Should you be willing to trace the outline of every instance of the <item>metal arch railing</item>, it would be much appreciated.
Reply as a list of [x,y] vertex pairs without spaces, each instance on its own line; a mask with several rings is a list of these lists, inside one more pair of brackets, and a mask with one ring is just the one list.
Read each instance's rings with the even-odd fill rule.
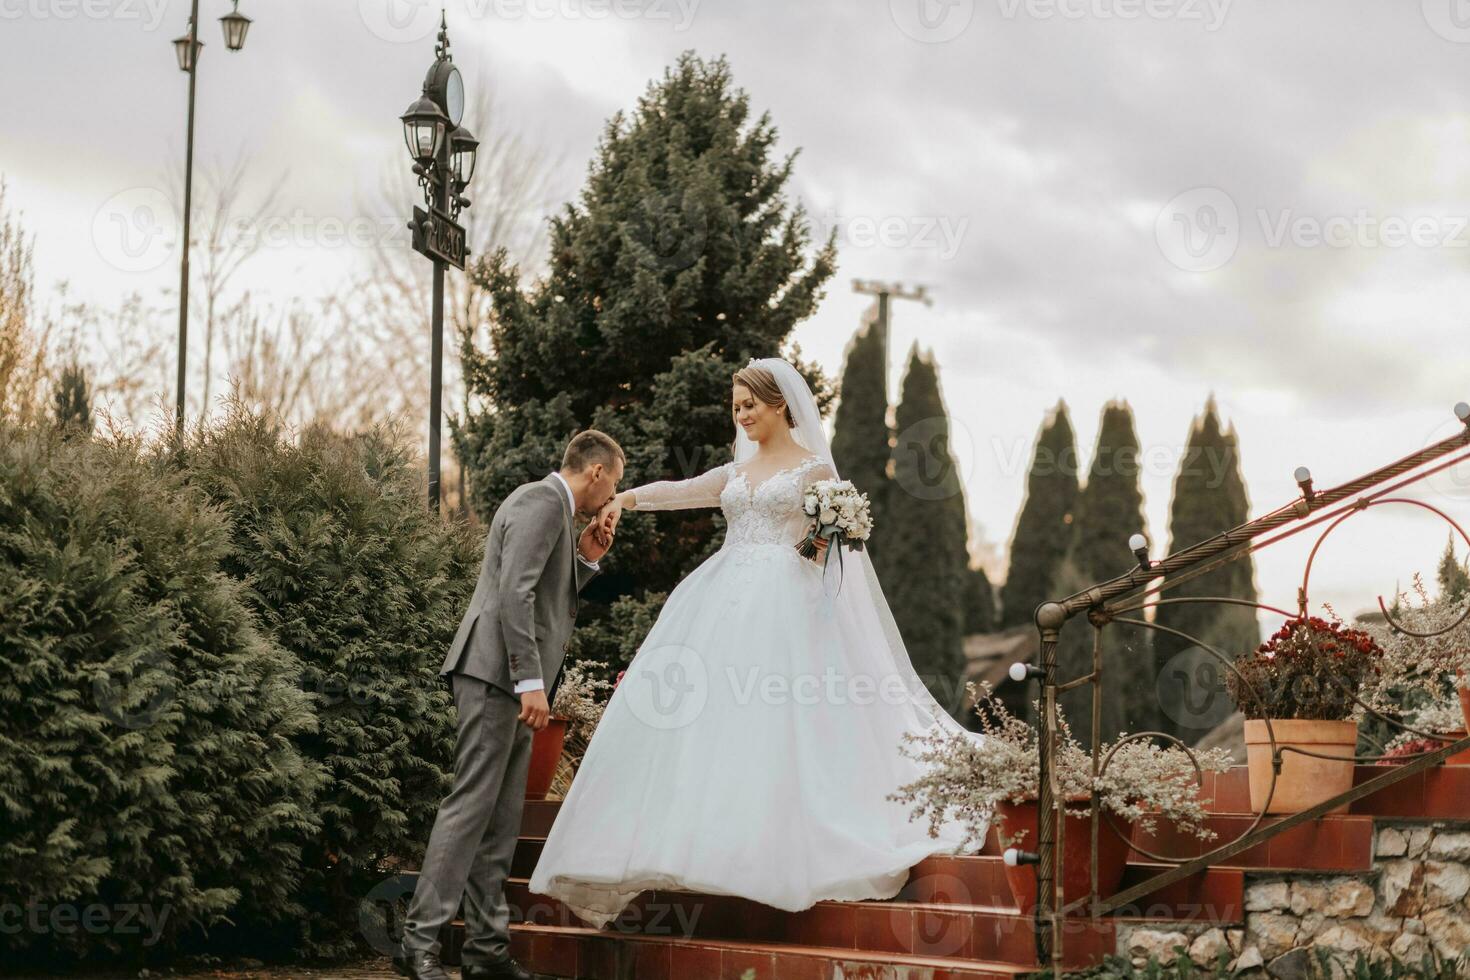
[[[1235,672],[1234,658],[1186,633],[1142,619],[1123,618],[1121,614],[1168,603],[1213,602],[1249,605],[1287,616],[1306,615],[1312,566],[1323,539],[1348,518],[1380,504],[1398,503],[1422,506],[1443,517],[1470,545],[1470,535],[1445,513],[1419,500],[1386,496],[1469,459],[1470,431],[1470,407],[1462,402],[1455,411],[1465,428],[1454,435],[1330,490],[1314,491],[1309,476],[1298,476],[1303,495],[1281,508],[1154,562],[1143,556],[1135,569],[1065,598],[1040,605],[1034,615],[1040,635],[1039,662],[1031,672],[1040,683],[1038,825],[1035,860],[1038,890],[1034,915],[1039,963],[1052,963],[1054,976],[1061,976],[1065,916],[1084,910],[1096,919],[1347,803],[1368,796],[1441,762],[1451,754],[1470,747],[1470,736],[1454,741],[1426,733],[1415,733],[1447,743],[1386,771],[1329,800],[1262,827],[1265,806],[1245,832],[1197,857],[1184,859],[1138,851],[1174,867],[1103,900],[1097,893],[1097,842],[1102,812],[1095,792],[1090,803],[1092,844],[1091,895],[1066,904],[1058,864],[1065,824],[1059,817],[1059,792],[1054,763],[1058,748],[1057,695],[1084,685],[1092,685],[1092,764],[1094,775],[1102,773],[1116,748],[1100,758],[1102,629],[1115,622],[1172,634],[1193,643]],[[1312,549],[1297,597],[1298,614],[1260,603],[1225,597],[1150,598],[1285,539],[1322,524],[1328,525]],[[1058,680],[1057,649],[1061,629],[1070,619],[1084,612],[1095,629],[1092,672],[1067,681]],[[1278,746],[1269,720],[1265,721],[1276,769],[1267,799],[1273,794],[1283,752],[1313,752]],[[1127,736],[1124,741],[1161,737],[1188,748],[1166,733],[1146,732]],[[1392,617],[1380,595],[1379,602],[1391,626],[1409,634]],[[1383,719],[1411,731],[1393,719]]]

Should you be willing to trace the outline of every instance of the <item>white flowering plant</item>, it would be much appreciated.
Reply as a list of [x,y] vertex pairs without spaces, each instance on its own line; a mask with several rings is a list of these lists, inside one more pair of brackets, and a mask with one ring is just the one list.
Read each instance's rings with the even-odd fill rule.
[[[928,815],[931,837],[948,818],[959,819],[968,830],[964,845],[983,842],[996,804],[1035,801],[1039,785],[1038,731],[1012,714],[993,694],[989,683],[965,685],[974,701],[984,737],[983,744],[963,733],[932,730],[926,734],[904,733],[900,753],[927,764],[926,774],[888,795],[888,799],[912,805],[911,819]],[[1152,834],[1160,817],[1203,841],[1216,836],[1207,826],[1206,800],[1199,794],[1195,767],[1185,751],[1138,740],[1118,745],[1102,775],[1093,776],[1091,754],[1076,741],[1064,716],[1058,708],[1059,738],[1055,774],[1071,815],[1085,816],[1092,793],[1096,791],[1100,805],[1121,820],[1135,822]],[[1200,770],[1225,771],[1233,761],[1227,749],[1196,750]],[[1000,833],[1003,845],[1016,844],[1022,835]],[[1105,758],[1116,743],[1103,744],[1099,758]],[[919,743],[915,752],[907,744]]]
[[584,660],[565,665],[562,680],[557,689],[555,701],[551,707],[551,715],[568,720],[568,738],[585,740],[590,738],[605,710],[607,697],[603,692],[610,692],[614,684],[591,676],[587,669],[589,665]]
[[806,487],[803,499],[803,510],[814,522],[807,536],[797,547],[802,556],[809,559],[816,557],[818,553],[817,540],[823,538],[854,551],[862,551],[872,531],[873,524],[868,497],[847,480],[819,480]]
[[1405,702],[1417,699],[1438,701],[1457,688],[1470,686],[1470,596],[1451,598],[1442,595],[1431,598],[1421,576],[1415,573],[1411,592],[1399,593],[1392,609],[1393,621],[1410,632],[1404,632],[1388,622],[1366,624],[1364,628],[1376,637],[1384,652],[1382,670],[1372,684],[1365,686],[1363,698],[1372,707],[1390,714],[1397,714]]

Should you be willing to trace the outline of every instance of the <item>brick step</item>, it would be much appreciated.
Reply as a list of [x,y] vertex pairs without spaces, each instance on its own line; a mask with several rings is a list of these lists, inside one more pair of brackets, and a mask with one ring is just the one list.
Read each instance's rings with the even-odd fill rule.
[[[1324,816],[1295,826],[1241,853],[1232,856],[1221,866],[1251,870],[1356,872],[1371,870],[1374,838],[1374,817],[1366,815],[1341,814]],[[1197,856],[1240,837],[1252,827],[1257,817],[1249,813],[1215,812],[1208,818],[1207,827],[1218,835],[1211,841],[1201,841],[1160,820],[1153,836],[1135,827],[1133,841],[1157,854],[1173,859]],[[1130,861],[1146,862],[1153,859],[1134,850],[1130,855]],[[1266,817],[1261,820],[1262,827],[1281,821],[1284,817]]]
[[[912,902],[893,900],[877,902],[820,901],[802,911],[784,911],[739,897],[676,891],[648,891],[640,894],[611,926],[648,935],[677,935],[685,938],[784,943],[862,951],[866,953],[950,957],[1035,967],[1035,940],[1032,920],[1013,907]],[[557,900],[531,893],[525,879],[510,879],[504,889],[513,917],[539,925],[579,926],[586,925]],[[1069,965],[1089,965],[1114,948],[1113,922],[1078,920],[1068,927],[1067,949]]]
[[[1435,767],[1407,778],[1398,784],[1350,804],[1349,815],[1403,818],[1458,819],[1470,811],[1470,765],[1449,765]],[[1224,773],[1204,772],[1203,794],[1210,799],[1209,808],[1213,811],[1234,815],[1251,814],[1247,767],[1237,766]],[[560,806],[559,800],[528,800],[523,807],[522,835],[544,838],[549,832]],[[1386,766],[1355,766],[1354,783],[1360,784],[1384,772]],[[993,834],[984,851],[990,854],[995,846]]]
[[[1244,869],[1237,867],[1213,867],[1166,886],[1114,914],[1119,917],[1236,924],[1243,921]],[[1015,907],[1002,858],[986,855],[933,855],[916,865],[898,898],[902,900],[935,903],[979,904]],[[1165,863],[1129,862],[1119,890],[1139,884],[1173,867]]]
[[[909,879],[898,897],[905,900],[995,905],[1013,905],[1012,895],[1005,879],[1001,857],[997,855],[936,855],[922,860],[911,870]],[[520,836],[513,854],[509,873],[511,877],[530,878],[544,848],[546,837]]]
[[[511,926],[511,954],[539,976],[585,980],[741,980],[746,971],[754,969],[754,980],[829,980],[836,977],[870,980],[1008,980],[1036,968],[968,959],[867,952],[847,948],[775,942],[759,942],[647,935],[577,927],[516,924]],[[463,927],[459,921],[451,926],[453,950],[446,943],[446,962],[457,962]]]
[[[930,904],[976,905],[1015,909],[1015,901],[1005,875],[1003,860],[995,855],[932,855],[914,866],[902,890],[892,900]],[[1173,884],[1117,914],[1122,915],[1183,921],[1240,922],[1243,899],[1243,870],[1236,868],[1213,868]],[[545,838],[522,837],[518,840],[509,872],[512,878],[530,879],[544,846]],[[1128,866],[1122,887],[1131,887],[1169,868],[1165,864],[1139,863]]]
[[[1470,812],[1470,765],[1442,765],[1428,769],[1349,805],[1349,815],[1404,818],[1457,819]],[[1223,773],[1205,772],[1202,794],[1209,799],[1208,808],[1215,812],[1234,814],[1251,814],[1248,771],[1245,766],[1237,766]],[[1389,767],[1358,765],[1354,772],[1354,786],[1384,773]]]

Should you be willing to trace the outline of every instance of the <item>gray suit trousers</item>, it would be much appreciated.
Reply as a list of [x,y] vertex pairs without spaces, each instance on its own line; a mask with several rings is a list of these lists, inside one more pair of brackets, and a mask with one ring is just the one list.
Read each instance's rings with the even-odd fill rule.
[[457,714],[457,744],[453,787],[439,808],[405,923],[403,949],[440,952],[439,930],[454,918],[463,896],[466,928],[463,963],[486,963],[509,955],[509,909],[503,889],[519,834],[533,732],[517,719],[520,709],[519,699],[484,681],[459,673],[450,674]]

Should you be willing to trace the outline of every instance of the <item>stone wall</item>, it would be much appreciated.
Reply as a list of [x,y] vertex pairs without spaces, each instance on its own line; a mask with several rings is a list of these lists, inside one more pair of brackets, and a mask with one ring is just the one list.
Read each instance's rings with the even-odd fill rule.
[[1417,964],[1429,950],[1451,958],[1470,953],[1470,829],[1446,822],[1398,823],[1378,822],[1372,871],[1353,875],[1323,874],[1247,873],[1243,927],[1189,923],[1119,925],[1117,951],[1141,966],[1151,954],[1166,962],[1174,959],[1174,946],[1184,946],[1196,964],[1213,964],[1219,949],[1227,949],[1234,969],[1247,976],[1293,978],[1314,976],[1317,947],[1330,951],[1339,962],[1352,963],[1360,952],[1376,961],[1394,957]]

